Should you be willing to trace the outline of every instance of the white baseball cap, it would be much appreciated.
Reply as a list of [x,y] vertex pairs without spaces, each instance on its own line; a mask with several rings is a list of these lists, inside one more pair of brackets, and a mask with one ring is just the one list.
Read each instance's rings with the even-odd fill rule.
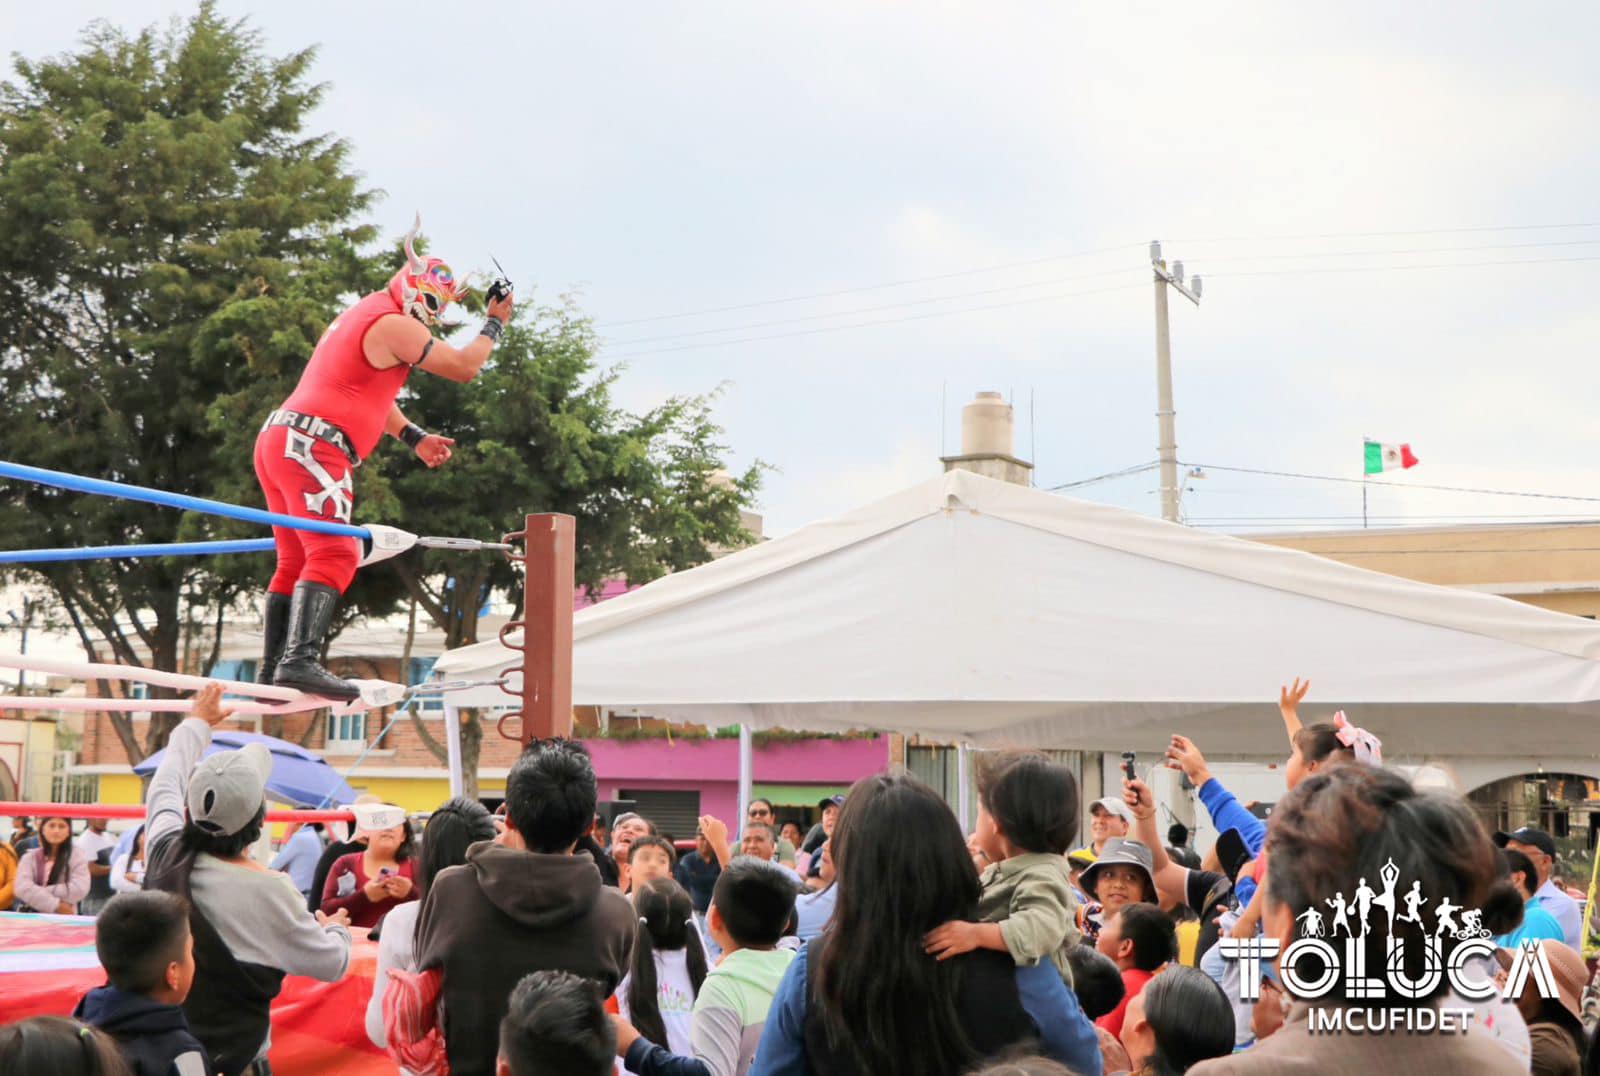
[[352,810],[356,818],[356,832],[360,833],[365,832],[369,833],[393,828],[406,823],[406,813],[403,807],[384,803],[358,803],[346,809]]
[[1089,813],[1093,814],[1094,808],[1099,807],[1131,824],[1133,820],[1125,802],[1119,797],[1108,797],[1092,802]]

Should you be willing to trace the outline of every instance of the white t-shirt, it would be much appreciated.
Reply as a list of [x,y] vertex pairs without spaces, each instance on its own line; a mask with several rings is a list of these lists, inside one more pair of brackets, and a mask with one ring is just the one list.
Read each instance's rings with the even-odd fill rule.
[[414,900],[396,906],[385,915],[381,927],[373,991],[369,999],[365,1020],[369,1040],[380,1049],[387,1049],[383,1010],[383,999],[390,982],[387,972],[392,968],[413,973],[417,971],[414,949],[414,935],[422,901]]
[[[695,991],[687,969],[687,949],[667,951],[656,951],[654,957],[657,980],[657,1001],[668,1042],[656,1044],[666,1046],[675,1055],[695,1057],[691,1034]],[[631,974],[625,977],[615,992],[621,1017],[631,1020],[629,997]]]
[[100,851],[109,848],[114,848],[119,840],[119,836],[108,831],[97,833],[92,830],[86,829],[83,833],[76,835],[73,839],[74,848],[83,848],[88,859],[91,863],[95,862]]

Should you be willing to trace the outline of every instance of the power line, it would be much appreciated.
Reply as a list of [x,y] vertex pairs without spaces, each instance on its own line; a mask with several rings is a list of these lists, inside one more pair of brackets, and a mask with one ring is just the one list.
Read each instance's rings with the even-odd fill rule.
[[682,351],[721,347],[764,341],[827,333],[920,320],[945,317],[1043,302],[1054,301],[1147,287],[1144,282],[1090,290],[1049,295],[1000,303],[855,323],[838,326],[831,326],[729,340],[713,341],[611,355],[607,355],[607,359],[623,359]]
[[[627,346],[809,322],[1010,292],[1145,271],[1143,265],[1048,280],[1031,282],[861,308],[661,335],[607,341],[617,346]],[[1224,262],[1422,254],[1586,245],[1600,245],[1600,239],[1590,240],[1512,244],[1497,244],[1388,250],[1320,252],[1268,255],[1244,255],[1204,259],[1209,263]],[[1254,274],[1239,272],[1235,273],[1209,274],[1213,276],[1245,276]],[[1468,264],[1525,264],[1520,262],[1494,261]],[[1454,267],[1464,263],[1441,263],[1439,267]],[[1387,268],[1423,268],[1400,265]]]
[[1472,487],[1462,487],[1413,483],[1399,483],[1351,478],[1338,476],[1192,463],[1185,461],[1183,466],[1223,472],[1242,473],[1363,485],[1371,487],[1410,490],[1427,490],[1542,499],[1562,500],[1600,503],[1600,497],[1554,494],[1538,492],[1502,490]]
[[808,322],[924,305],[1062,284],[1089,279],[1096,279],[1136,272],[1144,273],[1148,270],[1140,265],[1125,268],[1078,275],[1046,281],[1039,281],[861,308],[730,326],[648,337],[611,340],[606,342],[619,346],[656,342]]
[[1456,555],[1479,554],[1542,554],[1554,552],[1600,552],[1600,546],[1582,547],[1554,547],[1515,549],[1511,548],[1435,548],[1372,550],[1305,550],[1332,559],[1359,556],[1436,555],[1443,554]]
[[1196,244],[1216,242],[1258,242],[1305,239],[1370,238],[1415,235],[1450,234],[1547,230],[1600,227],[1600,222],[1577,222],[1560,224],[1511,225],[1355,232],[1310,233],[1177,239],[1170,242]]
[[1152,470],[1159,466],[1158,460],[1149,462],[1096,476],[1055,485],[1043,488],[1048,492],[1055,492],[1082,487],[1113,479],[1124,477],[1129,477]]
[[[601,322],[595,327],[603,328],[685,318],[834,297],[996,272],[1141,248],[1145,244],[1119,244],[1109,246],[964,270],[787,297],[761,300],[681,312]],[[1200,244],[1205,243],[1268,241],[1295,239],[1346,239],[1600,227],[1600,221],[1565,224],[1519,225],[1361,232],[1305,233],[1294,235],[1236,236],[1176,240],[1172,242]],[[1464,247],[1365,252],[1376,255],[1463,251],[1478,249],[1510,249],[1539,246],[1584,245],[1592,240],[1518,244],[1494,244]],[[1352,256],[1362,252],[1326,252],[1307,255],[1277,255],[1235,256],[1207,259],[1213,261],[1276,259],[1296,257]]]
[[1409,255],[1537,248],[1564,247],[1587,245],[1600,245],[1600,239],[1588,239],[1504,244],[1480,244],[1457,246],[1376,250],[1328,251],[1269,254],[1239,255],[1218,257],[1201,255],[1207,265],[1222,262],[1279,260],[1309,258],[1352,257],[1394,255]]
[[1274,269],[1270,270],[1211,273],[1206,273],[1206,279],[1299,275],[1333,273],[1368,272],[1449,269],[1489,266],[1508,266],[1600,261],[1600,255],[1590,256],[1504,260],[1494,260],[1470,262],[1328,267]]
[[[1525,513],[1517,514],[1463,513],[1459,514],[1431,514],[1369,515],[1368,519],[1410,520],[1576,520],[1600,522],[1600,518],[1592,513]],[[1357,514],[1328,515],[1196,516],[1191,519],[1213,522],[1272,522],[1276,525],[1296,525],[1307,522],[1356,520],[1363,518]]]
[[1142,248],[1144,244],[1119,244],[1111,246],[978,268],[789,297],[754,301],[692,311],[618,320],[601,323],[596,327],[609,327],[685,318],[760,307],[820,299],[973,275],[978,275],[1058,261],[1088,257],[1125,250]]
[[[1221,522],[1210,517],[1190,517],[1185,521],[1197,527],[1241,528],[1245,530],[1323,530],[1341,524],[1352,524],[1351,530],[1358,530],[1363,521],[1361,516],[1342,516],[1337,519],[1313,520],[1299,520],[1295,522],[1270,522],[1266,520],[1236,520]],[[1367,516],[1372,520],[1389,520],[1390,524],[1413,524],[1423,528],[1432,527],[1432,520],[1447,520],[1447,516]],[[1600,524],[1600,517],[1588,516],[1579,519],[1572,518],[1540,520],[1555,527],[1583,527],[1590,524]],[[1490,517],[1475,517],[1469,522],[1486,525],[1519,525],[1524,528],[1532,520],[1507,520]]]

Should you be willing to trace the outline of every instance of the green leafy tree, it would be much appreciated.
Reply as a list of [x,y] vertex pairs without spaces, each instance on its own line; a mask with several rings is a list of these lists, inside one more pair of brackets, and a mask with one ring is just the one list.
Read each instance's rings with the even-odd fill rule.
[[[376,474],[367,474],[368,511],[413,533],[493,538],[522,529],[528,513],[561,512],[576,517],[576,580],[592,589],[613,578],[637,584],[710,560],[716,552],[750,542],[740,514],[758,492],[764,468],[759,462],[734,478],[725,472],[723,432],[711,415],[714,396],[676,396],[639,415],[620,409],[611,398],[619,370],[598,367],[592,325],[570,299],[555,306],[524,305],[476,381],[461,384],[419,374],[410,377],[401,405],[414,420],[457,440],[452,460],[433,472],[399,454],[382,455]],[[448,648],[476,643],[479,614],[489,594],[504,594],[521,605],[521,578],[502,556],[422,551],[384,562],[413,600],[445,634]],[[463,770],[474,787],[483,726],[471,713],[463,727]],[[417,722],[425,741],[441,761],[445,749]]]
[[[372,198],[348,167],[345,142],[304,129],[325,88],[307,81],[313,50],[273,58],[245,22],[223,20],[209,1],[188,21],[131,35],[100,23],[88,29],[77,52],[42,60],[17,59],[14,80],[0,86],[0,325],[0,458],[196,495],[259,503],[259,495],[242,496],[255,428],[300,367],[340,302],[375,271],[359,252],[374,236],[358,219]],[[52,565],[26,573],[46,583],[94,657],[171,670],[209,633],[214,654],[225,610],[260,589],[265,557],[232,563],[165,558]],[[205,516],[9,483],[0,490],[0,541],[10,548],[172,541],[262,533]],[[117,734],[134,762],[163,745],[175,719],[158,715],[141,743],[126,717],[114,717]]]

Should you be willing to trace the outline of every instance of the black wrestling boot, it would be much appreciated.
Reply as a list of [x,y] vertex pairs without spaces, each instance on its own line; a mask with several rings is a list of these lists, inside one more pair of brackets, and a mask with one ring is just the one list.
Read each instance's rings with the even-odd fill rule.
[[275,686],[293,688],[312,695],[344,701],[353,700],[360,696],[356,686],[331,674],[319,662],[320,651],[339,597],[339,591],[324,584],[302,581],[295,585],[286,633],[286,646],[273,679]]
[[273,685],[277,667],[282,657],[286,639],[292,599],[287,595],[268,592],[264,613],[264,641],[263,656],[257,679],[258,684]]

